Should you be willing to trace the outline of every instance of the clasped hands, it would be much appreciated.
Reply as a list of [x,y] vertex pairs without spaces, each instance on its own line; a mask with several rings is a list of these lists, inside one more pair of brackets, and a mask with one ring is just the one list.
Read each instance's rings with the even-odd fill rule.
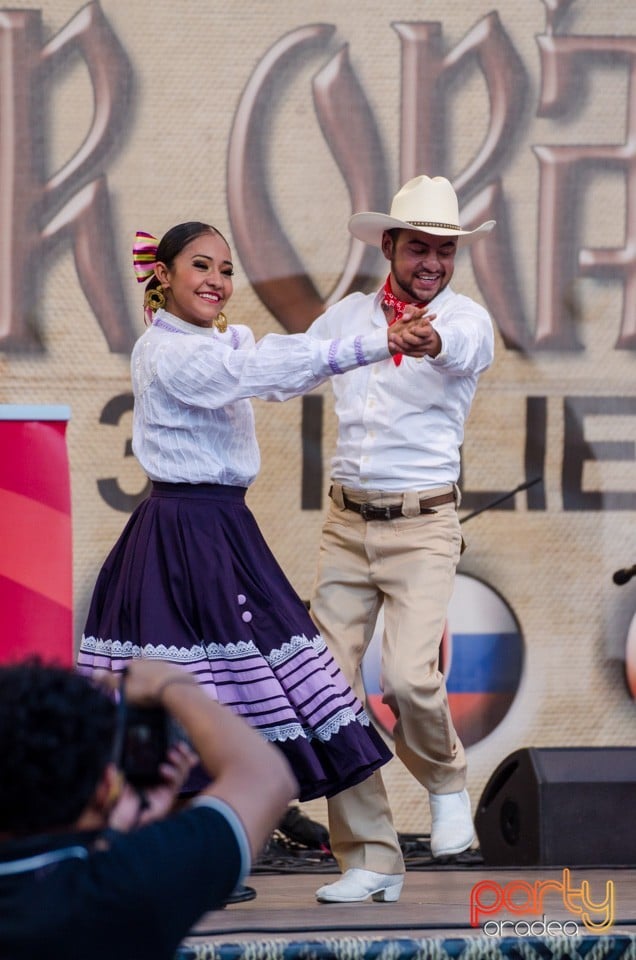
[[388,349],[393,356],[398,353],[417,358],[437,356],[441,350],[441,338],[431,323],[435,318],[436,314],[428,314],[428,306],[418,307],[409,305],[400,319],[391,324],[388,330]]

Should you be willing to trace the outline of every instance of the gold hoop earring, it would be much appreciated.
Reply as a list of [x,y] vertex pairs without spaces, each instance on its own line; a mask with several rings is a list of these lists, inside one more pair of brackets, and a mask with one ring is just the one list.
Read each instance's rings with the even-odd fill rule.
[[150,309],[153,313],[165,306],[166,300],[165,295],[161,287],[157,287],[147,290],[144,296],[144,307]]
[[220,333],[224,333],[227,330],[228,322],[227,318],[223,312],[220,312],[213,322],[214,325]]

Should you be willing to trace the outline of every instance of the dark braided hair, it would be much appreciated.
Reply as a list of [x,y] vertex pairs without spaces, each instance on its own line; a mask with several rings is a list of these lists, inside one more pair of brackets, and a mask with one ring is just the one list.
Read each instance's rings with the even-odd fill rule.
[[45,832],[71,826],[85,809],[112,755],[116,721],[116,706],[111,698],[71,669],[43,663],[38,657],[23,662],[0,667],[0,831],[15,835]]

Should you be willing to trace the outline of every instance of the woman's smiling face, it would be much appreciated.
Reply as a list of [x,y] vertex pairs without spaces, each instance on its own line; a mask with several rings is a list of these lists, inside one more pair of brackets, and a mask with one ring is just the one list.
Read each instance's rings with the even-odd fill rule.
[[207,232],[191,240],[174,259],[169,267],[161,262],[156,265],[155,272],[162,285],[166,299],[166,310],[188,323],[203,327],[210,327],[227,304],[233,292],[233,267],[230,250],[225,240],[218,234]]

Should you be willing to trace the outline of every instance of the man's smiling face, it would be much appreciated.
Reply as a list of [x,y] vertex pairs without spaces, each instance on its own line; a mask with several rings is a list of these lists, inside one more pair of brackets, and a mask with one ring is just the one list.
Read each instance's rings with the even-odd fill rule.
[[394,295],[405,302],[428,303],[448,285],[453,275],[458,241],[453,237],[428,234],[421,231],[401,229],[384,233],[382,244],[383,255],[391,262],[391,284]]

